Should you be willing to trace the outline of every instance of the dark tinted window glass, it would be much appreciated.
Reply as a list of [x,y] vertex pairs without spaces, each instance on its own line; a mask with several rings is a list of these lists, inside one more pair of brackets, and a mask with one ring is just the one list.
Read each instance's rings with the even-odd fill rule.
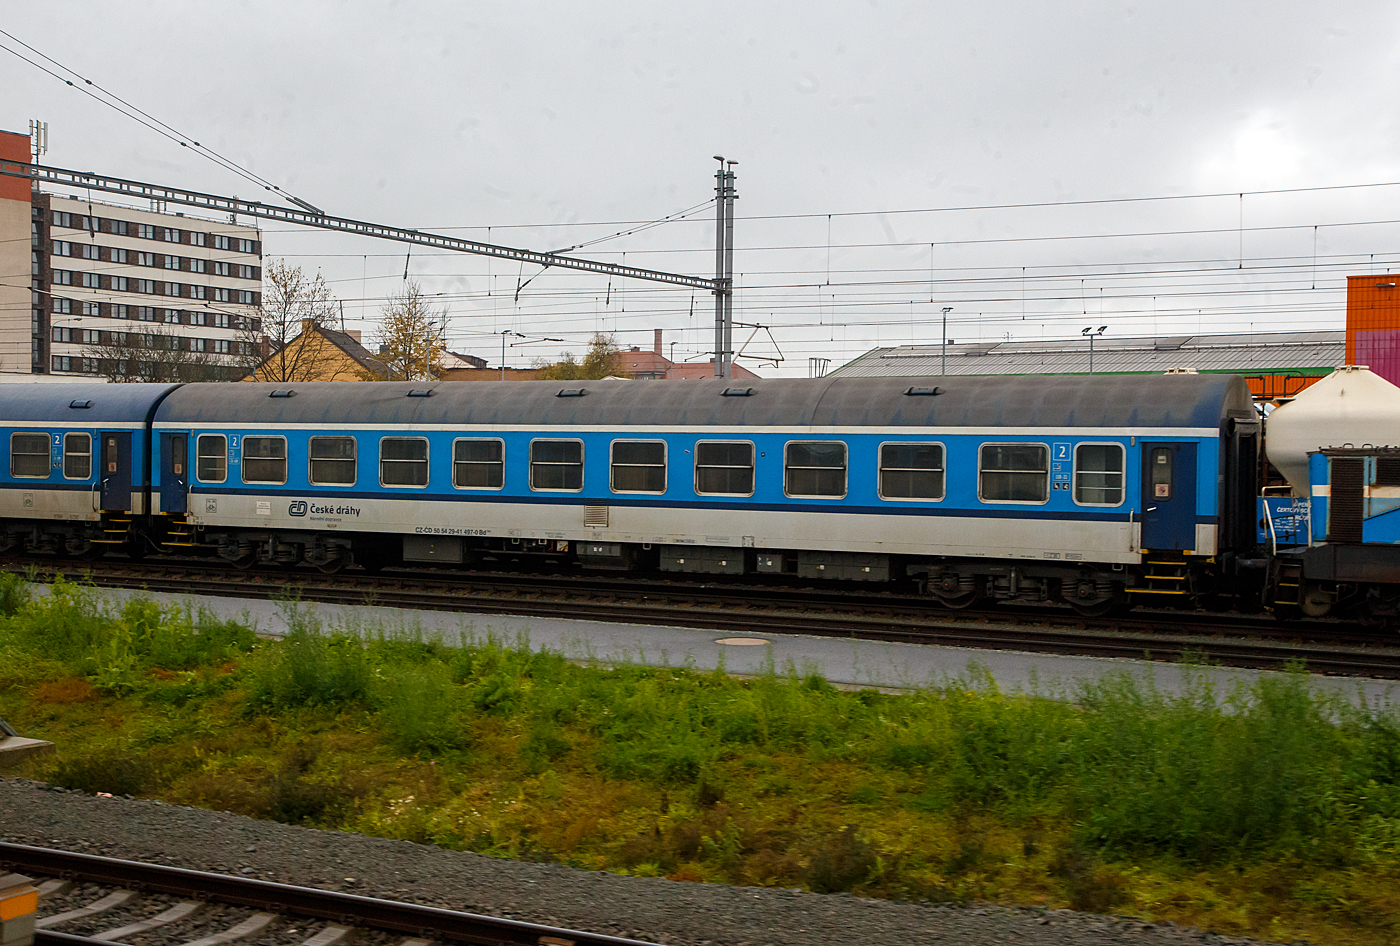
[[1075,474],[1075,497],[1077,502],[1085,504],[1108,505],[1118,505],[1123,501],[1124,451],[1121,446],[1105,444],[1086,444],[1076,447]]
[[285,483],[287,466],[285,440],[280,437],[258,437],[250,436],[243,439],[242,454],[242,478],[244,483],[267,483],[278,484]]
[[85,433],[70,433],[65,435],[63,444],[64,448],[63,463],[65,478],[87,479],[91,476],[92,462],[92,437]]
[[1044,445],[1028,444],[982,445],[980,452],[980,496],[985,501],[1042,502],[1048,500],[1048,450]]
[[222,435],[200,435],[197,439],[197,458],[196,475],[199,480],[205,482],[223,482],[226,478],[227,451],[226,438]]
[[838,497],[845,495],[846,465],[846,444],[841,442],[788,443],[786,450],[785,490],[788,495]]
[[612,445],[612,489],[617,492],[642,492],[663,493],[666,487],[665,444],[661,442],[641,441],[615,441]]
[[36,434],[16,433],[11,436],[11,475],[17,477],[48,477],[50,470],[49,447],[49,435],[42,433]]
[[880,450],[880,496],[889,499],[941,499],[944,494],[944,475],[943,446],[936,444],[883,444]]
[[310,458],[310,481],[316,485],[353,485],[356,481],[356,440],[351,437],[311,437],[309,446]]
[[503,444],[500,440],[457,440],[454,445],[454,486],[461,488],[484,488],[495,489],[503,487]]
[[385,438],[380,445],[380,476],[382,484],[393,486],[426,486],[428,481],[428,444],[424,438]]
[[727,494],[748,495],[753,492],[754,474],[754,446],[747,442],[704,442],[695,444],[696,466],[696,491],[703,494]]
[[540,440],[531,442],[530,478],[532,490],[580,490],[583,484],[582,443],[578,441],[547,441]]

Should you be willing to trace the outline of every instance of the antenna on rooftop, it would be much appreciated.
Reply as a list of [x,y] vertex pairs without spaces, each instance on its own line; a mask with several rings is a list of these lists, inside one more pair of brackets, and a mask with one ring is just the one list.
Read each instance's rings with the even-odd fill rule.
[[[40,157],[48,152],[48,123],[32,118],[29,122],[29,128],[33,158],[33,163],[38,165]],[[34,191],[39,191],[39,184],[36,178],[32,186]]]

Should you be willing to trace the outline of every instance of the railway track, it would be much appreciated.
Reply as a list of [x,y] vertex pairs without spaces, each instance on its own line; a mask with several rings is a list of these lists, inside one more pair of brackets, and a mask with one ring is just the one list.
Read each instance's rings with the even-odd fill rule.
[[[510,946],[645,946],[642,941],[400,902],[240,877],[0,842],[0,866],[38,880],[40,900],[35,936],[35,946],[100,946],[158,943],[188,946],[219,946],[226,943],[333,946],[350,942],[418,946],[441,942]],[[73,886],[75,880],[101,889],[79,891],[75,904]],[[65,927],[85,930],[81,935],[64,931]]]
[[1179,612],[1134,612],[1126,617],[1087,619],[1062,608],[1013,606],[975,611],[948,611],[912,595],[798,587],[549,574],[391,572],[379,575],[262,570],[241,572],[204,562],[47,562],[40,565],[26,563],[35,580],[45,581],[63,573],[105,587],[259,599],[294,598],[315,602],[703,628],[737,636],[798,634],[1053,654],[1174,661],[1190,660],[1250,669],[1276,669],[1299,664],[1316,673],[1400,680],[1400,636],[1343,622],[1285,623],[1266,617]]

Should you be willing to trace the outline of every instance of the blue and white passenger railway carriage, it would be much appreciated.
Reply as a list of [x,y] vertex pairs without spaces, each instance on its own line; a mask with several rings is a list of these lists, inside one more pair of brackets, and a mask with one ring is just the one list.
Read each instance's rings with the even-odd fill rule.
[[[1255,544],[1256,417],[1244,381],[1231,376],[1183,376],[794,380],[664,383],[616,381],[296,384],[187,384],[164,392],[148,428],[150,540],[159,551],[192,546],[239,564],[308,562],[329,571],[351,564],[372,568],[399,561],[452,564],[545,557],[588,567],[729,575],[778,574],[872,582],[910,579],[955,608],[980,599],[1063,600],[1089,611],[1128,601],[1190,601]],[[97,386],[80,392],[95,405],[134,386]]]

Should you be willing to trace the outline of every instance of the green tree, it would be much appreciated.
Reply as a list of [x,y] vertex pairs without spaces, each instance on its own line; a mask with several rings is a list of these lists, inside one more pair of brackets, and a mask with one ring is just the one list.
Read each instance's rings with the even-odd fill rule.
[[559,362],[536,365],[539,378],[545,380],[591,380],[609,377],[628,377],[627,373],[620,370],[617,363],[621,350],[614,336],[610,334],[597,333],[593,337],[582,361],[577,361],[572,352],[565,352]]

